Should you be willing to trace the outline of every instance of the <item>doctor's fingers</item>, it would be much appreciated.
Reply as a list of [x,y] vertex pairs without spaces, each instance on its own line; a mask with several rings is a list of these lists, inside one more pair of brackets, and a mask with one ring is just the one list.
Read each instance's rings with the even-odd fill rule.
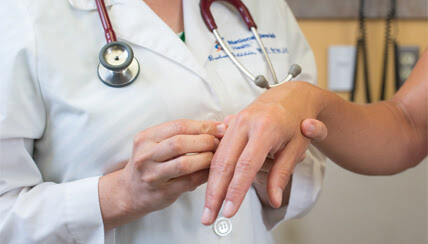
[[327,137],[328,133],[327,126],[326,128],[325,124],[318,120],[314,119],[305,119],[301,124],[301,131],[303,135],[315,141],[321,141],[325,139]]
[[236,165],[232,180],[229,185],[225,199],[225,203],[223,211],[223,215],[228,218],[233,217],[240,207],[256,175],[262,167],[271,148],[268,143],[266,143],[262,135],[255,135],[251,137],[240,157]]
[[269,200],[272,206],[276,208],[280,207],[282,203],[282,198],[283,192],[289,182],[290,178],[294,172],[296,164],[304,160],[305,152],[309,145],[309,140],[303,137],[298,139],[293,140],[284,147],[281,151],[277,153],[273,164],[268,176],[267,189]]
[[213,157],[213,152],[203,152],[205,153],[200,153],[192,155],[185,155],[166,162],[160,163],[156,163],[154,169],[159,173],[157,173],[161,179],[166,181],[187,175],[189,175],[200,170],[209,169],[211,161]]
[[153,127],[146,130],[142,133],[142,137],[147,136],[152,140],[156,142],[160,142],[166,139],[176,135],[187,135],[208,134],[212,135],[220,139],[224,134],[226,130],[226,126],[224,123],[211,121],[180,120],[167,122]]
[[205,198],[205,205],[201,221],[205,225],[209,225],[213,223],[217,216],[226,195],[227,189],[231,180],[232,179],[236,164],[241,154],[247,143],[248,139],[246,132],[244,134],[239,128],[232,126],[227,131],[218,148],[211,163],[209,176]]
[[[219,139],[211,135],[205,134],[201,135],[177,135],[167,139],[159,143],[154,147],[151,159],[158,162],[163,162],[182,155],[189,153],[210,152],[214,152],[217,148],[219,144]],[[144,148],[141,149],[144,150]]]
[[173,179],[168,182],[167,193],[167,194],[172,195],[178,196],[185,192],[192,191],[202,184],[206,183],[208,179],[209,171],[208,169],[204,169],[206,170],[201,170],[188,175],[186,175]]

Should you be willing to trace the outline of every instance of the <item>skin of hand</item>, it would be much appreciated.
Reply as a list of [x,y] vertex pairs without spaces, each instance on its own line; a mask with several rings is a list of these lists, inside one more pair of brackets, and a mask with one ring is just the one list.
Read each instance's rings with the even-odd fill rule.
[[305,119],[301,124],[301,130],[302,134],[309,138],[313,141],[320,142],[326,139],[328,132],[327,126],[322,122],[316,119]]
[[[264,206],[273,208],[272,203],[270,203],[269,198],[267,192],[267,186],[268,178],[270,170],[272,167],[274,160],[270,158],[267,158],[261,169],[258,171],[252,183],[261,202]],[[293,175],[291,175],[288,183],[284,191],[283,190],[282,198],[281,207],[288,205],[291,192],[292,182]],[[302,158],[301,158],[300,162],[304,160],[306,154],[303,154]]]
[[329,128],[329,134],[325,140],[321,141],[315,140],[313,144],[340,166],[356,173],[371,175],[389,175],[399,173],[411,167],[418,165],[428,153],[428,50],[427,48],[408,79],[400,89],[390,100],[368,105],[360,105],[347,102],[329,91],[321,91],[319,98],[324,107],[319,114],[318,120],[308,119],[302,122],[302,133],[311,138],[316,139],[321,132],[319,126],[322,122]]
[[[274,155],[274,161],[269,173],[267,183],[267,193],[270,205],[278,209],[282,204],[282,196],[296,165],[300,161],[311,141],[300,133],[300,123],[307,118],[315,118],[320,108],[320,103],[310,103],[314,100],[306,99],[313,95],[313,89],[299,89],[301,82],[293,81],[271,89],[265,92],[245,109],[233,117],[228,123],[228,128],[215,154],[211,165],[205,200],[205,205],[201,220],[202,224],[209,225],[214,222],[223,203],[225,201],[223,213],[224,217],[231,217],[235,215],[241,204],[256,175],[262,167],[268,154]],[[301,100],[305,101],[300,103],[296,102]]]
[[[268,157],[265,161],[261,169],[257,173],[255,178],[252,183],[261,202],[264,206],[269,207],[273,207],[269,200],[267,192],[267,188],[268,176],[273,164],[274,160]],[[281,207],[288,205],[291,192],[292,182],[292,174],[289,181],[283,193],[282,198],[282,202]],[[323,128],[318,128],[314,131],[319,134],[316,138],[318,140],[323,140],[327,135],[327,131],[326,127],[322,123],[317,120],[314,121],[320,126],[324,126]],[[225,118],[224,123],[228,124],[236,115],[230,115]],[[301,162],[306,158],[306,154],[303,154],[299,161]]]
[[134,139],[132,156],[125,168],[101,177],[99,181],[99,197],[104,226],[106,231],[136,220],[152,212],[163,209],[174,203],[181,194],[195,189],[207,181],[210,162],[217,147],[226,130],[226,125],[221,122],[180,120],[165,123],[145,130],[137,134]]

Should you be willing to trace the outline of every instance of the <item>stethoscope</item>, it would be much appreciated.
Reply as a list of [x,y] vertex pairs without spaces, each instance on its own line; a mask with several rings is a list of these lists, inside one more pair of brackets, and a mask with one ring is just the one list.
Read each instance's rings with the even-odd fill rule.
[[[111,24],[104,0],[95,0],[97,8],[104,30],[107,43],[101,50],[99,54],[98,77],[105,84],[114,87],[122,87],[131,84],[138,76],[140,69],[139,63],[134,56],[132,48],[127,44],[121,41],[117,41],[115,33]],[[239,0],[219,0],[227,2],[235,7],[240,13],[243,19],[256,40],[267,62],[275,84],[271,85],[263,75],[259,75],[255,76],[244,67],[230,50],[219,33],[210,9],[211,4],[218,0],[201,0],[200,5],[201,13],[206,25],[213,34],[220,45],[237,68],[259,87],[269,89],[280,85],[289,81],[301,73],[301,67],[296,64],[291,65],[289,72],[285,79],[279,83],[270,59],[258,32],[257,27],[250,13],[245,5]]]

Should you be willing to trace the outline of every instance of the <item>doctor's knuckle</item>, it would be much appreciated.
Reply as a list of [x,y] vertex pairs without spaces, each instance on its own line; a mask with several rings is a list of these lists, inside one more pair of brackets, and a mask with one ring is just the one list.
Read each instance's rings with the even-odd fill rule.
[[142,153],[135,155],[133,159],[134,159],[134,163],[135,162],[138,164],[142,164],[147,161],[151,159],[151,153],[149,152],[145,152],[143,153]]
[[213,149],[215,146],[215,137],[210,135],[206,135],[203,137],[203,141],[207,148],[208,149]]
[[141,175],[141,180],[146,183],[150,185],[154,184],[155,183],[159,180],[159,174],[156,172],[148,171],[150,172],[147,172]]
[[212,134],[214,130],[214,123],[212,122],[207,121],[203,121],[201,124],[199,132],[201,134]]
[[184,174],[188,173],[188,172],[190,168],[189,161],[188,157],[183,157],[177,158],[176,166],[176,170],[180,175]]
[[187,121],[185,120],[176,120],[178,121],[173,121],[171,125],[171,126],[173,129],[176,135],[177,134],[184,134],[186,131],[187,125]]
[[168,147],[171,152],[176,153],[180,153],[183,148],[183,139],[180,137],[176,137],[178,136],[171,138],[168,143]]

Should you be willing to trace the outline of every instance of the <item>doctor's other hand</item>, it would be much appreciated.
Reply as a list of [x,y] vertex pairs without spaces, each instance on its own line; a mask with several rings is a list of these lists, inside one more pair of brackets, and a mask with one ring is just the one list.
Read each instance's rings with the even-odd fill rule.
[[219,138],[223,137],[226,127],[223,122],[180,120],[165,123],[145,130],[137,134],[134,139],[132,157],[123,169],[101,177],[99,181],[99,194],[100,204],[104,225],[106,231],[136,220],[152,212],[166,208],[176,201],[179,196],[186,192],[191,191],[207,181],[209,168],[213,155],[219,144]]
[[303,158],[311,140],[301,133],[301,122],[308,118],[316,118],[322,107],[319,98],[320,89],[306,82],[298,81],[292,81],[271,89],[265,92],[245,109],[236,115],[228,118],[224,121],[228,124],[228,128],[217,150],[211,163],[205,201],[205,205],[201,220],[202,224],[209,225],[214,222],[224,201],[223,215],[228,218],[235,215],[243,201],[246,194],[265,161],[268,155],[274,155],[273,163],[268,175],[266,192],[271,206],[277,208],[283,205],[283,194],[297,164]]

